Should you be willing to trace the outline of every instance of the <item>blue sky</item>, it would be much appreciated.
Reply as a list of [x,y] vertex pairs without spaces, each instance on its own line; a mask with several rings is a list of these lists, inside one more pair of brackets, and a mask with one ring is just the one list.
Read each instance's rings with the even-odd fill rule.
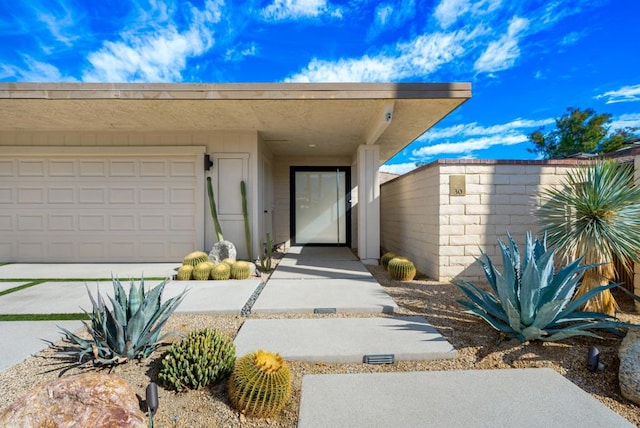
[[567,107],[590,108],[613,115],[611,129],[640,125],[640,3],[636,0],[546,1],[530,0],[350,1],[304,0],[227,1],[213,0],[182,2],[167,0],[96,1],[64,0],[0,1],[0,81],[73,82],[197,82],[225,83],[242,82],[472,82],[473,98],[389,161],[383,170],[406,173],[418,162],[425,163],[441,158],[532,159],[526,135],[541,126],[553,127],[554,119],[565,113]]

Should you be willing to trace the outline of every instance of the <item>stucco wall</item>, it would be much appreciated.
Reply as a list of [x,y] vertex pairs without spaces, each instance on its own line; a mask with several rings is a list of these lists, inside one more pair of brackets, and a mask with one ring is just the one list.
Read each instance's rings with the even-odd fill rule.
[[[580,162],[575,160],[559,161],[456,161],[435,162],[381,185],[381,244],[384,249],[405,255],[414,260],[419,271],[436,280],[445,281],[455,278],[474,280],[485,279],[482,271],[475,261],[482,249],[498,264],[496,239],[501,238],[505,240],[507,229],[521,246],[526,232],[530,230],[535,234],[539,229],[535,213],[540,202],[539,195],[546,187],[560,184],[568,169]],[[466,191],[465,196],[450,196],[450,177],[455,175],[464,176]]]

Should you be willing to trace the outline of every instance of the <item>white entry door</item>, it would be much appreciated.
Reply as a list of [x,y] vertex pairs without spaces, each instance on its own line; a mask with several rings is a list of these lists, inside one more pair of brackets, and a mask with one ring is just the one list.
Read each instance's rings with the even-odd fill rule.
[[292,238],[294,243],[298,245],[312,244],[337,245],[349,245],[350,234],[349,213],[347,202],[349,174],[347,167],[323,168],[292,167]]

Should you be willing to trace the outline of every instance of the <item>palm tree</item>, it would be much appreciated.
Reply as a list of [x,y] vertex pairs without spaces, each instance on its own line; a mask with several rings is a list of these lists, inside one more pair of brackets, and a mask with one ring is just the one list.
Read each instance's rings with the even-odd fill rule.
[[[585,264],[597,264],[597,266],[586,271],[581,284],[576,293],[576,298],[591,289],[600,285],[606,285],[615,279],[614,257],[618,258],[626,269],[631,269],[634,262],[639,262],[640,246],[640,186],[634,184],[634,169],[632,164],[619,164],[613,161],[596,161],[588,165],[569,172],[562,188],[549,188],[542,193],[543,203],[537,214],[547,235],[549,243],[558,247],[560,253],[572,259],[583,256]],[[619,307],[610,291],[606,290],[588,301],[583,308],[585,310],[606,313],[613,316]]]

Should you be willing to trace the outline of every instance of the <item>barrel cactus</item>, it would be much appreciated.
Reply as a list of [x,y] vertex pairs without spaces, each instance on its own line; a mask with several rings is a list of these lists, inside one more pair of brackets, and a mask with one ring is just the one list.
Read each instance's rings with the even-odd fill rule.
[[397,256],[398,255],[392,252],[385,252],[381,257],[380,262],[383,267],[385,270],[388,269],[388,264],[390,260]]
[[388,270],[392,278],[396,280],[403,281],[410,281],[414,279],[417,271],[414,264],[410,260],[405,257],[394,257],[389,261],[388,266]]
[[229,280],[231,273],[231,268],[225,263],[220,263],[213,266],[211,270],[210,275],[211,279],[216,280]]
[[226,258],[222,260],[222,262],[230,266],[228,267],[232,267],[236,262],[236,260],[232,258]]
[[190,332],[181,342],[173,343],[162,360],[162,367],[158,375],[159,379],[166,387],[180,391],[187,388],[192,389],[198,389],[225,378],[230,374],[235,364],[236,354],[235,346],[232,339],[216,330],[205,328]]
[[211,270],[214,265],[211,261],[207,261],[197,264],[193,270],[193,279],[198,280],[208,280],[210,275]]
[[191,253],[184,257],[183,261],[183,265],[190,265],[195,267],[196,266],[200,263],[207,261],[209,261],[209,257],[207,253],[200,251],[196,251]]
[[231,277],[234,279],[241,280],[248,279],[251,274],[251,268],[248,262],[242,261],[237,261],[231,268]]
[[190,280],[192,276],[194,268],[194,266],[190,265],[182,265],[178,270],[176,275],[176,279],[181,281],[186,280]]
[[287,364],[279,354],[274,354],[263,350],[245,355],[237,361],[229,379],[228,388],[229,398],[232,406],[244,414],[251,417],[269,417],[277,415],[284,407],[290,398],[292,389],[292,376]]

